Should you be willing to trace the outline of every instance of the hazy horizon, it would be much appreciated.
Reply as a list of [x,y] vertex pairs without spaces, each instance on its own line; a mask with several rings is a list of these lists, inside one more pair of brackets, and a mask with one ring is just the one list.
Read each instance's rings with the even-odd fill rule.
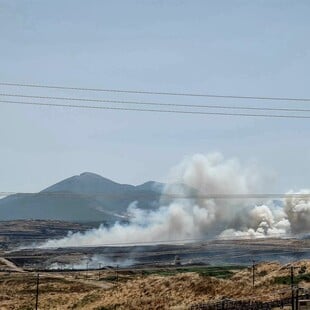
[[[310,90],[308,86],[310,63],[310,44],[308,40],[310,22],[308,15],[310,5],[309,1],[201,1],[94,1],[87,3],[80,1],[55,1],[51,2],[1,0],[0,4],[1,76],[0,81],[88,87],[257,96],[310,97]],[[308,119],[274,119],[145,113],[110,111],[73,110],[62,108],[23,106],[1,103],[0,108],[0,191],[35,192],[67,177],[86,171],[94,172],[121,183],[140,184],[148,180],[164,181],[170,170],[187,156],[199,153],[208,154],[218,150],[227,158],[237,158],[243,163],[253,162],[273,176],[274,191],[283,192],[292,189],[309,188],[310,148],[307,137],[310,127]],[[1,93],[152,101],[174,103],[243,105],[247,106],[308,108],[308,103],[211,99],[121,94],[70,92],[0,86]]]

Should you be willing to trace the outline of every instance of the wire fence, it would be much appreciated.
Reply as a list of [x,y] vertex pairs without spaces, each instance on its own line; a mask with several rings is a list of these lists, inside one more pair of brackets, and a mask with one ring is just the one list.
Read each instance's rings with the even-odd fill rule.
[[[269,310],[273,309],[277,307],[282,309],[285,306],[292,305],[292,298],[284,298],[276,300],[267,302],[254,301],[248,300],[249,301],[224,300],[212,303],[203,303],[191,306],[190,310]],[[310,294],[309,293],[298,296],[297,294],[294,299],[295,306],[297,304],[299,299],[306,299],[304,300],[310,299]]]

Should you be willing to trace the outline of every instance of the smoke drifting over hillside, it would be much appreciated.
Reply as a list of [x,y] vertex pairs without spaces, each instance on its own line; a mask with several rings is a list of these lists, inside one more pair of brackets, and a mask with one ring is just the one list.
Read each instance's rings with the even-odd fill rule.
[[102,255],[97,254],[90,257],[85,257],[81,259],[77,262],[64,263],[56,262],[51,263],[48,267],[48,269],[54,270],[61,269],[76,269],[80,270],[95,269],[102,266],[119,267],[127,267],[132,265],[136,262],[135,261],[131,259],[116,259],[116,260],[106,257]]
[[[225,160],[221,154],[217,153],[206,156],[199,154],[185,160],[172,170],[169,183],[163,191],[162,206],[155,211],[148,211],[137,208],[135,201],[128,208],[128,213],[131,219],[129,224],[116,223],[110,228],[102,226],[84,233],[75,233],[59,240],[51,240],[45,243],[42,247],[89,246],[127,243],[152,242],[157,241],[166,242],[174,240],[211,238],[218,237],[223,238],[283,236],[293,233],[299,233],[310,232],[310,203],[309,196],[294,198],[289,198],[283,201],[281,205],[272,201],[262,201],[250,199],[206,198],[205,195],[217,195],[224,194],[229,195],[258,193],[264,190],[262,186],[265,182],[255,166],[241,166],[238,160],[234,159]],[[173,200],[167,201],[166,196],[175,196]],[[310,191],[302,190],[300,194],[310,194]],[[183,184],[178,187],[174,184]]]

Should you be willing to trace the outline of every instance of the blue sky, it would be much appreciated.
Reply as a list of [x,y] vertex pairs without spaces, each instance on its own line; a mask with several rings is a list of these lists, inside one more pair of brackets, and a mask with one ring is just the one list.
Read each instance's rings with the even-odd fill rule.
[[[5,82],[16,82],[72,86],[186,92],[294,97],[310,97],[309,79],[310,65],[310,40],[309,1],[268,0],[264,1],[145,1],[27,1],[0,0],[0,81]],[[186,156],[197,153],[222,152],[225,157],[237,157],[243,162],[254,161],[266,171],[274,176],[274,190],[283,191],[292,188],[309,187],[310,161],[309,120],[224,117],[106,111],[91,111],[17,106],[0,103],[0,191],[37,191],[63,178],[86,171],[92,171],[120,182],[138,184],[150,179],[163,180],[171,168]],[[302,108],[308,105],[300,103],[250,102],[244,100],[223,101],[225,100],[144,96],[120,94],[96,94],[2,87],[1,92],[11,93],[123,99],[195,104],[219,104],[265,106],[286,106]]]

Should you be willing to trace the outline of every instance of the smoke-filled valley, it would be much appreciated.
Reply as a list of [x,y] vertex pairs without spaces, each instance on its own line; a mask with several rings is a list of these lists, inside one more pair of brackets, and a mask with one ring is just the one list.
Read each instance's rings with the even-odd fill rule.
[[[102,225],[98,228],[84,232],[70,233],[62,239],[53,239],[39,245],[39,247],[62,247],[112,245],[146,243],[162,243],[174,241],[201,240],[216,238],[225,239],[276,237],[287,237],[297,234],[306,235],[310,230],[310,190],[304,189],[297,191],[288,190],[286,198],[274,200],[267,197],[263,199],[264,193],[270,193],[271,182],[263,176],[255,165],[243,165],[236,159],[226,159],[218,153],[208,155],[197,154],[186,159],[171,170],[168,183],[163,187],[159,207],[150,209],[141,209],[136,201],[132,201],[127,208],[126,216],[128,222],[117,221],[111,226]],[[254,194],[262,194],[258,199]]]
[[[100,216],[112,215],[109,222],[97,223],[79,223],[44,220],[2,222],[0,233],[6,239],[8,235],[11,242],[3,241],[2,248],[7,249],[4,258],[25,270],[37,270],[52,272],[66,272],[93,269],[122,269],[175,268],[178,261],[183,267],[214,265],[239,265],[246,266],[254,257],[256,262],[271,261],[275,260],[284,263],[309,258],[310,190],[288,191],[286,195],[271,194],[272,183],[256,165],[243,165],[236,159],[226,159],[219,153],[205,155],[198,154],[184,160],[170,171],[166,184],[149,182],[136,186],[116,183],[97,175],[86,173],[62,181],[35,195],[8,197],[8,201],[16,204],[28,198],[28,204],[49,202],[49,207],[59,200],[65,208],[67,201],[75,202],[81,199],[81,206],[89,210],[96,210]],[[117,207],[119,201],[128,203],[127,208]],[[109,207],[107,197],[113,202]],[[115,196],[119,200],[112,200]]]

